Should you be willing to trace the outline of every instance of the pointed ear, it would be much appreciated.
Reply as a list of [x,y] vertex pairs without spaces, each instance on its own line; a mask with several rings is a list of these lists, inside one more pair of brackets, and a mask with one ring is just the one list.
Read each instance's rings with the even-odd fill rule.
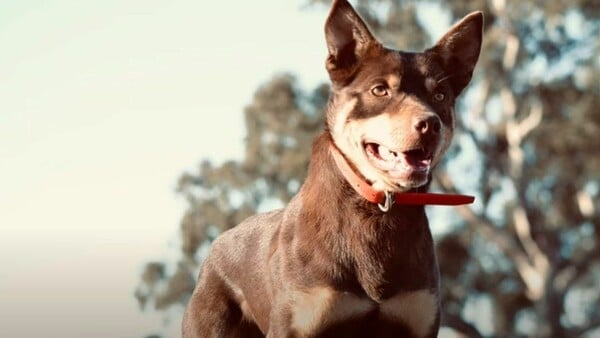
[[451,28],[437,43],[431,50],[442,58],[445,68],[450,76],[449,79],[452,83],[456,95],[458,95],[470,81],[476,64],[479,57],[482,41],[483,29],[483,12],[473,12],[465,17]]
[[343,69],[347,70],[353,67],[361,57],[365,54],[369,47],[379,44],[370,32],[366,25],[349,3],[345,0],[335,0],[332,5],[330,12],[325,25],[325,33],[327,45],[329,53],[326,64],[328,71],[342,70]]

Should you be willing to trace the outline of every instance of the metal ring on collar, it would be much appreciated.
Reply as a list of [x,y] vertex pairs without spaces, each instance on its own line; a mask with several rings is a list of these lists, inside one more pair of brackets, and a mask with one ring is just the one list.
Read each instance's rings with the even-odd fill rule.
[[389,211],[392,206],[394,202],[394,195],[393,193],[388,191],[384,191],[385,196],[385,200],[383,205],[380,203],[378,203],[378,205],[379,209],[383,212],[385,212]]

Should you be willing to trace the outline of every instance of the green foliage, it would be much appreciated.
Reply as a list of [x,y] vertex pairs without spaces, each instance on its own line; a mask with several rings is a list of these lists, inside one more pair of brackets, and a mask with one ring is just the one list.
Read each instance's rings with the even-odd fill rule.
[[[592,333],[600,324],[600,187],[600,54],[600,4],[596,1],[501,1],[470,0],[446,2],[411,2],[400,0],[362,1],[357,6],[377,35],[390,46],[418,50],[432,44],[440,36],[432,36],[426,11],[437,11],[455,21],[472,10],[484,10],[486,21],[483,51],[472,83],[460,104],[459,132],[447,160],[438,169],[434,188],[449,191],[457,190],[478,194],[476,206],[453,209],[454,217],[444,217],[446,231],[436,234],[442,277],[444,324],[473,337],[487,336],[576,337]],[[328,92],[326,84],[307,94],[298,88],[291,76],[280,76],[261,87],[244,113],[248,133],[244,160],[215,166],[205,160],[196,173],[186,173],[179,179],[179,192],[189,200],[189,207],[181,222],[182,246],[181,261],[173,273],[166,273],[163,263],[149,263],[136,294],[142,305],[151,299],[158,309],[187,301],[204,250],[212,238],[253,213],[285,204],[297,190],[306,173],[312,139],[321,128]],[[431,209],[434,232],[441,210]]]

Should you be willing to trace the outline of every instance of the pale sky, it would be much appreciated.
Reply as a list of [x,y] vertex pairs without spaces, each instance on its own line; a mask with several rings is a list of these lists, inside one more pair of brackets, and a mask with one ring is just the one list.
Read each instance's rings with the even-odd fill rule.
[[305,0],[216,1],[168,0],[37,1],[33,0],[0,1],[0,337],[15,338],[52,337],[71,338],[142,337],[161,328],[160,316],[140,315],[133,294],[143,263],[151,259],[164,259],[177,250],[178,224],[186,205],[174,192],[176,180],[184,170],[193,170],[203,157],[218,161],[241,157],[244,134],[242,108],[249,102],[256,87],[281,70],[296,73],[306,87],[325,80],[323,23],[328,10],[321,7],[300,10]]

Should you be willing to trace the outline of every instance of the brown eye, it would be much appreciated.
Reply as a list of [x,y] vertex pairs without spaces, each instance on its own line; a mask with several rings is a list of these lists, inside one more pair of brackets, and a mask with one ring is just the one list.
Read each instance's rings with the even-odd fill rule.
[[440,102],[441,102],[445,99],[445,95],[443,93],[437,92],[439,93],[435,93],[433,97],[435,101]]
[[380,97],[386,96],[389,94],[388,91],[387,87],[386,87],[383,85],[377,85],[371,89],[371,93],[375,96]]

